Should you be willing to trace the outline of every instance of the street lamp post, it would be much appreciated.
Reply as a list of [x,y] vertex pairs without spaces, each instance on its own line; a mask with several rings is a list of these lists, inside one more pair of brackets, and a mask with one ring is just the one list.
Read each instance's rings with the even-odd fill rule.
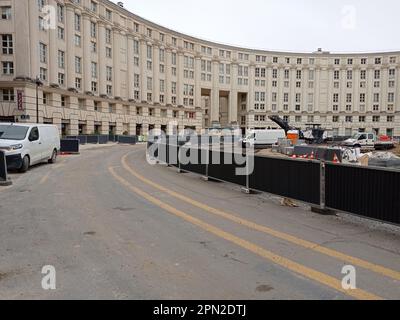
[[35,81],[36,87],[36,122],[39,123],[39,103],[38,88],[43,85],[43,84],[39,77],[37,77]]

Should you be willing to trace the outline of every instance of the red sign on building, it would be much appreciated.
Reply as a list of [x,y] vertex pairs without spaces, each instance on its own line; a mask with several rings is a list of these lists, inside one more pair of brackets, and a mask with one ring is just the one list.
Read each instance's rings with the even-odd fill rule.
[[23,91],[21,90],[17,90],[17,106],[18,110],[24,111],[22,110],[24,110],[23,101]]

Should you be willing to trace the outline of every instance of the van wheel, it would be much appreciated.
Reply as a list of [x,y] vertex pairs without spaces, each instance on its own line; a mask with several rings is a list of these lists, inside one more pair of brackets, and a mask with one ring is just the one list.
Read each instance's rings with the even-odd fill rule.
[[51,164],[52,164],[56,163],[57,159],[57,150],[54,150],[52,154],[52,157],[47,161]]
[[30,165],[30,161],[29,156],[25,156],[22,161],[22,165],[20,169],[19,168],[19,172],[24,173],[28,171]]

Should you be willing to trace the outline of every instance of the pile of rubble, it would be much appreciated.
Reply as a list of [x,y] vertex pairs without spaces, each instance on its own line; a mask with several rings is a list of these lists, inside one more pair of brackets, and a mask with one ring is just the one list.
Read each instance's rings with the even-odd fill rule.
[[391,152],[372,152],[367,154],[368,158],[368,164],[369,166],[373,166],[389,168],[400,169],[400,157]]

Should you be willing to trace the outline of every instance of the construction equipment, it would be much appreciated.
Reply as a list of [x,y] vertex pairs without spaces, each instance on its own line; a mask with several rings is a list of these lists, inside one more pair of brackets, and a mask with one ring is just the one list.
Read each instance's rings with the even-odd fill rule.
[[322,144],[326,142],[325,132],[326,130],[321,127],[321,124],[307,124],[307,126],[311,126],[311,129],[304,133],[300,128],[295,128],[289,125],[288,122],[278,116],[274,115],[269,117],[269,119],[281,127],[286,132],[287,136],[289,132],[298,131],[300,140],[304,140],[310,144]]

